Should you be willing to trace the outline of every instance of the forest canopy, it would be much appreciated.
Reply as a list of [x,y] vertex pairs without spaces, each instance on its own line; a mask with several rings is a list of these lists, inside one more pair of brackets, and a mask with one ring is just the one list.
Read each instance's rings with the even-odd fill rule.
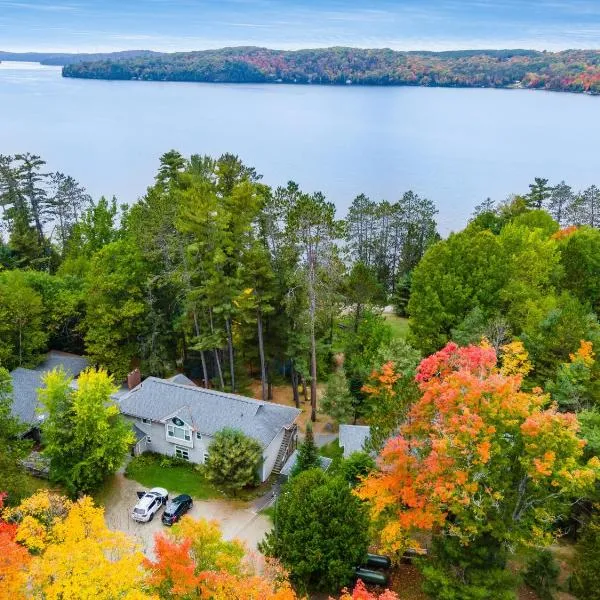
[[476,50],[433,52],[402,52],[389,49],[364,49],[340,47],[286,51],[255,47],[234,47],[214,50],[144,55],[114,59],[89,60],[65,65],[62,72],[65,77],[120,80],[181,81],[238,83],[264,83],[390,85],[404,85],[434,87],[484,87],[499,88],[514,87],[560,91],[600,93],[600,50],[568,50],[554,53],[529,50]]

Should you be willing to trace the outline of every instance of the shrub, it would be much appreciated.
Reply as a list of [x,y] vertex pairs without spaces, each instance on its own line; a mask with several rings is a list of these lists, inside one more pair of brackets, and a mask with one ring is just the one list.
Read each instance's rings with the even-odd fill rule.
[[596,514],[586,527],[580,540],[576,546],[576,552],[575,567],[569,582],[571,591],[582,600],[600,600],[600,587],[599,583],[600,563],[600,515]]
[[226,428],[217,433],[209,448],[209,456],[205,464],[207,478],[218,486],[222,487],[233,494],[245,487],[258,483],[258,470],[262,455],[262,449],[259,443],[238,430]]
[[541,550],[534,555],[529,561],[524,576],[525,581],[537,594],[541,600],[552,600],[554,596],[554,592],[557,586],[557,582],[559,573],[559,568],[555,561],[553,556],[549,550]]

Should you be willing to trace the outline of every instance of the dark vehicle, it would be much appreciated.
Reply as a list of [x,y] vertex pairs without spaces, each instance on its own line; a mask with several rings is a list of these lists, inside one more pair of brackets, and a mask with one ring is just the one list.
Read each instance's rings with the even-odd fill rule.
[[365,584],[378,585],[384,587],[388,585],[389,579],[388,575],[379,571],[372,570],[361,567],[355,569],[355,579],[361,579]]
[[374,554],[367,554],[367,558],[366,562],[364,566],[369,569],[380,569],[389,570],[391,567],[391,559],[387,556],[380,555]]
[[189,495],[183,494],[172,499],[167,505],[162,516],[162,523],[169,526],[174,524],[180,520],[192,507],[193,503],[192,499]]

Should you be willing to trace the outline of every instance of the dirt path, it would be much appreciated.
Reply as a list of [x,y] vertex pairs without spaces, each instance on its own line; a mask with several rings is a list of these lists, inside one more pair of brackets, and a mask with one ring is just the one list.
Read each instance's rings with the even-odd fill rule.
[[[118,472],[102,501],[105,507],[105,518],[109,528],[125,532],[137,541],[147,556],[152,556],[153,538],[155,533],[166,528],[161,522],[162,509],[155,515],[153,520],[147,523],[139,523],[133,520],[130,515],[133,508],[137,501],[136,492],[145,489],[138,483],[125,477]],[[237,538],[245,542],[250,550],[255,550],[258,543],[272,527],[271,521],[267,516],[258,514],[246,506],[226,500],[195,500],[193,507],[189,514],[195,518],[202,518],[218,521],[225,539]]]

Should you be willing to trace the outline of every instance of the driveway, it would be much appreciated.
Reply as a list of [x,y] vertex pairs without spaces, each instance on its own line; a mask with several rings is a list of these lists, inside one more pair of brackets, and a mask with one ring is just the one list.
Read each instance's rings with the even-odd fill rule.
[[[102,500],[105,507],[105,520],[110,529],[121,531],[136,539],[147,556],[152,557],[153,538],[155,533],[167,529],[161,522],[162,508],[155,516],[153,520],[147,523],[138,523],[131,518],[130,514],[138,499],[137,492],[144,489],[143,485],[124,477],[123,473],[117,473],[106,495]],[[267,532],[272,529],[272,523],[266,515],[259,514],[246,505],[226,500],[194,500],[193,508],[188,514],[195,518],[203,518],[209,520],[215,520],[219,523],[225,539],[237,538],[244,542],[250,550],[254,550]]]

